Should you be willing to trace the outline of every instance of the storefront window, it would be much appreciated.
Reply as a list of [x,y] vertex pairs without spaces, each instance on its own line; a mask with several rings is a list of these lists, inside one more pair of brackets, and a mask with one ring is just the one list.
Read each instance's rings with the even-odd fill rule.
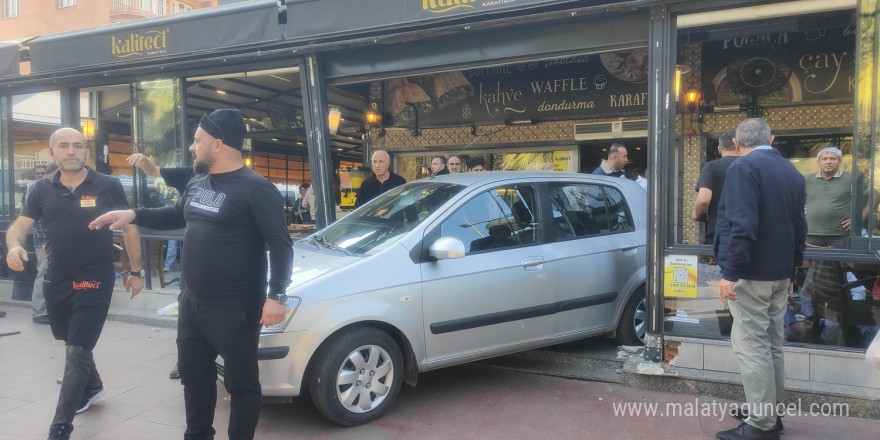
[[[676,190],[682,203],[676,213],[675,246],[712,243],[711,225],[706,223],[707,206],[696,203],[701,188],[716,198],[722,189],[710,187],[716,179],[700,177],[712,168],[705,165],[725,154],[719,146],[745,117],[765,117],[776,137],[773,144],[807,179],[808,261],[799,268],[785,318],[785,342],[864,348],[877,331],[880,320],[880,264],[869,262],[870,238],[876,235],[877,197],[871,133],[878,125],[864,116],[877,114],[876,44],[869,41],[865,23],[858,24],[854,10],[844,10],[822,14],[776,18],[766,21],[727,23],[681,29],[678,35],[679,95],[675,137],[682,145],[673,175],[680,176]],[[693,286],[665,284],[666,309],[665,332],[690,336],[729,337],[731,315],[716,295],[721,272],[707,248],[685,252],[669,251],[665,261],[666,273],[677,267],[693,267],[698,276]],[[847,253],[861,258],[846,258]]]
[[10,165],[13,174],[14,196],[12,207],[13,218],[19,214],[21,209],[27,187],[37,179],[40,172],[45,172],[45,168],[53,160],[49,149],[49,136],[56,130],[61,127],[61,103],[60,92],[44,92],[13,97],[12,129],[13,161]]
[[[182,117],[180,109],[181,98],[179,90],[179,79],[162,79],[160,80],[137,82],[132,87],[132,99],[135,103],[133,135],[135,148],[129,151],[144,154],[160,167],[182,167],[184,147],[179,144],[182,138],[180,121]],[[166,185],[161,178],[148,176],[145,180],[139,181],[137,199],[139,204],[144,207],[157,207],[173,205],[179,196],[177,190]],[[119,162],[118,158],[112,162]]]

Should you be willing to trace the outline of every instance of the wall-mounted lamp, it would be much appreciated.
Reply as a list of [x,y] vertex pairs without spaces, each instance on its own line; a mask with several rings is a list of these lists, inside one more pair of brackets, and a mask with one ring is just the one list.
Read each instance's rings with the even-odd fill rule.
[[367,110],[365,113],[365,120],[367,125],[369,126],[381,124],[382,120],[381,115],[377,112],[373,110]]
[[332,136],[336,134],[341,120],[341,110],[337,107],[330,107],[328,113],[328,124],[329,132]]
[[421,130],[419,126],[419,110],[416,104],[411,102],[405,102],[406,105],[412,107],[414,114],[414,127],[411,131],[411,136],[416,137],[421,136]]
[[698,104],[698,99],[699,95],[696,90],[690,90],[685,94],[687,108],[690,112],[694,112],[697,108]]

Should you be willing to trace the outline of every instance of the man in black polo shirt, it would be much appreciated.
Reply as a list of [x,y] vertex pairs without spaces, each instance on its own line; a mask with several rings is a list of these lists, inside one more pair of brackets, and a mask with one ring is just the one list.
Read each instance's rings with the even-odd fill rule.
[[691,217],[695,222],[705,218],[706,224],[702,244],[713,244],[714,240],[718,206],[724,186],[727,171],[731,164],[740,156],[733,141],[734,133],[729,131],[722,133],[719,137],[719,144],[716,150],[720,153],[721,158],[706,163],[702,169],[696,185],[697,195]]
[[[106,392],[95,365],[92,352],[100,335],[109,309],[115,278],[114,273],[113,234],[110,230],[96,231],[88,229],[89,223],[105,212],[128,207],[123,188],[118,179],[98,173],[84,165],[90,153],[82,133],[70,128],[61,128],[50,136],[50,152],[60,171],[51,177],[35,182],[20,215],[7,231],[7,263],[12,270],[22,271],[28,258],[24,248],[25,236],[37,220],[44,221],[48,266],[43,283],[51,329],[55,338],[66,342],[66,364],[55,415],[50,429],[49,440],[68,440],[73,428],[72,422],[76,413],[84,411]],[[144,287],[139,236],[135,226],[124,228],[125,243],[133,267],[125,286],[135,297]]]
[[[246,132],[241,111],[234,109],[220,109],[201,119],[190,149],[196,176],[190,181],[175,207],[170,207],[109,212],[92,222],[90,228],[101,229],[106,224],[113,230],[132,222],[155,229],[174,229],[186,226],[182,259],[182,277],[177,339],[180,377],[184,387],[187,427],[183,438],[187,440],[208,440],[214,438],[213,420],[217,396],[215,360],[219,354],[224,360],[224,385],[232,397],[227,437],[237,440],[253,439],[260,412],[261,391],[257,356],[261,324],[268,327],[280,323],[286,316],[286,288],[290,280],[293,254],[292,242],[286,227],[283,196],[275,185],[242,164],[243,139]],[[271,277],[267,283],[267,270],[271,261]],[[271,257],[267,262],[267,247]]]
[[391,189],[406,183],[404,178],[390,171],[390,156],[385,150],[378,150],[373,153],[371,158],[373,174],[362,182],[356,197],[355,208],[359,207],[381,194]]

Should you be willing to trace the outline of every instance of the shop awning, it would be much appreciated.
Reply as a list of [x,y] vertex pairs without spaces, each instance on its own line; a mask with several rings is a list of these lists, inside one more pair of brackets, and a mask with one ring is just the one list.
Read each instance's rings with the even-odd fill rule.
[[54,34],[36,38],[30,42],[31,72],[36,73],[78,67],[127,64],[144,60],[209,53],[283,39],[278,22],[278,12],[275,0],[241,3],[201,9],[154,19],[115,23],[84,30]]
[[483,20],[488,16],[541,7],[569,7],[576,2],[580,7],[620,3],[634,3],[629,0],[421,0],[317,0],[319,1],[288,2],[290,24],[287,30],[288,39],[297,40],[308,38],[325,38],[357,34],[390,29],[399,29],[446,21],[466,19],[479,17]]
[[18,75],[19,73],[19,44],[16,42],[4,42],[0,44],[0,77]]

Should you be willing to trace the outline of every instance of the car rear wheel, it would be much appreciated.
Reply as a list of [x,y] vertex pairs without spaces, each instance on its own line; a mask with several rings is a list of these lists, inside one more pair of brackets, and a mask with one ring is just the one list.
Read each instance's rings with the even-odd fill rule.
[[620,319],[616,333],[618,344],[625,345],[643,345],[646,331],[646,317],[647,313],[646,308],[645,287],[641,286],[631,296],[627,302]]
[[393,338],[378,329],[367,327],[360,327],[347,330],[336,336],[317,352],[309,381],[312,400],[320,413],[335,423],[346,426],[354,426],[370,422],[383,416],[391,407],[402,386],[403,360],[400,350]]

